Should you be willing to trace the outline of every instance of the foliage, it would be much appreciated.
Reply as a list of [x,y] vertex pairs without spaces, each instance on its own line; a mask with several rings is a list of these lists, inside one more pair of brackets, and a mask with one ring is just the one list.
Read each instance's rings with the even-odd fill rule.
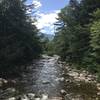
[[90,44],[93,50],[91,54],[95,60],[95,61],[100,68],[100,9],[97,10],[97,11],[93,13],[93,15],[95,18],[95,19],[92,24],[90,29],[91,31],[91,39]]
[[15,66],[19,66],[28,64],[41,53],[41,50],[40,43],[38,35],[38,31],[35,25],[31,24],[33,23],[30,17],[27,15],[26,10],[25,2],[21,0],[3,0],[1,1],[0,2],[0,71],[4,70],[10,71],[10,69],[14,69],[19,68]]
[[93,72],[100,72],[100,35],[100,0],[82,0],[79,2],[76,0],[70,0],[69,3],[69,5],[62,9],[58,15],[58,22],[54,25],[56,25],[56,31],[54,40],[53,40],[55,45],[55,49],[54,49],[56,54],[60,55],[62,59],[66,60],[68,63],[72,63],[72,64],[80,66],[81,68],[85,68]]

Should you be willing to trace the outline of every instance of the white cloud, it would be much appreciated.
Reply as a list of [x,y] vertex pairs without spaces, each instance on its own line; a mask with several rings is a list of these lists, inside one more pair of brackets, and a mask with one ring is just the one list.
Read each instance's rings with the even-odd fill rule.
[[38,19],[36,23],[37,27],[42,31],[40,32],[47,32],[44,30],[48,30],[52,32],[53,32],[54,28],[54,25],[53,24],[58,20],[56,19],[58,16],[59,10],[55,10],[57,11],[54,11],[50,13],[45,14],[43,13],[38,13],[39,18]]
[[33,0],[32,5],[33,3],[36,9],[41,7],[42,5],[40,1],[38,0]]

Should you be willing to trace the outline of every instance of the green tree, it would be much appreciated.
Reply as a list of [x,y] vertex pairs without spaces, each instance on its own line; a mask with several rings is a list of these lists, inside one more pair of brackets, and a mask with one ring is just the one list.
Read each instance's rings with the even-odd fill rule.
[[83,24],[83,26],[90,23],[92,18],[94,17],[91,15],[97,8],[100,8],[100,0],[81,0],[80,5],[80,22],[82,26]]
[[94,20],[92,25],[91,26],[90,31],[91,29],[91,39],[90,44],[93,49],[92,54],[91,52],[92,55],[95,59],[96,63],[100,66],[100,9],[97,10],[97,11],[93,13],[93,15],[95,18],[95,20]]
[[[61,57],[63,57],[63,58],[68,60],[72,62],[74,61],[75,62],[80,62],[82,59],[84,55],[84,52],[87,51],[88,47],[88,42],[89,38],[87,37],[89,37],[87,33],[88,30],[82,27],[79,22],[80,18],[79,15],[80,17],[79,12],[80,12],[79,3],[75,0],[70,0],[69,6],[68,6],[61,10],[61,12],[59,14],[58,23],[61,23],[59,24],[58,24],[56,36],[55,35],[56,41],[55,39],[57,47],[56,48],[60,47],[59,48],[58,51]],[[56,51],[57,53],[57,50]]]
[[38,35],[38,31],[35,25],[32,24],[32,22],[31,18],[27,15],[26,10],[25,2],[22,0],[4,0],[0,1],[0,71],[5,71],[9,69],[10,72],[10,69],[14,69],[19,68],[18,66],[24,65],[28,64],[41,53],[41,49]]

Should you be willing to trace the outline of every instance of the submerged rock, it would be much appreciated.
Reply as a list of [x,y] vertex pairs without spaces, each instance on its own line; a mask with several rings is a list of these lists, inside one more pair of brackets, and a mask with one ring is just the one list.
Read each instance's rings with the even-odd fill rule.
[[55,79],[57,81],[61,81],[62,83],[65,79],[66,78],[63,77]]
[[51,82],[43,80],[42,83],[45,84],[49,84]]

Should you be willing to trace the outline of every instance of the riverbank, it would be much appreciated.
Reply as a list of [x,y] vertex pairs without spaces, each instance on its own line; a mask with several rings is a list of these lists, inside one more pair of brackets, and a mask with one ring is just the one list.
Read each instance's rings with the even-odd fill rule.
[[100,100],[100,83],[97,82],[97,78],[96,76],[91,74],[87,71],[83,70],[78,70],[71,67],[67,64],[63,62],[59,61],[59,57],[57,56],[52,57],[48,56],[43,56],[40,60],[33,62],[33,64],[27,68],[29,70],[26,72],[22,73],[22,78],[16,78],[15,80],[7,79],[0,78],[0,100]]

